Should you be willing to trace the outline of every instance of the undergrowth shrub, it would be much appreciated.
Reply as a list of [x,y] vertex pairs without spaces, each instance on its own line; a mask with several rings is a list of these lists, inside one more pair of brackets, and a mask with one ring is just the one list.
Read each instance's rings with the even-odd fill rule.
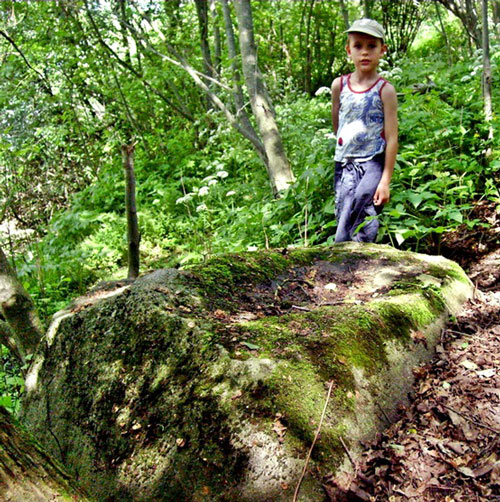
[[[333,186],[335,140],[331,128],[329,88],[321,88],[313,98],[291,91],[275,106],[287,153],[297,180],[278,200],[272,197],[265,168],[247,142],[233,132],[225,121],[214,116],[210,127],[197,123],[193,129],[175,128],[165,142],[154,148],[154,135],[147,138],[149,150],[138,144],[136,151],[137,198],[141,233],[141,270],[176,265],[187,266],[219,252],[296,245],[332,244],[336,228]],[[497,173],[500,168],[497,143],[489,144],[482,112],[480,55],[448,65],[438,53],[418,60],[413,57],[400,61],[398,66],[385,70],[385,75],[395,86],[399,95],[400,147],[391,190],[392,198],[382,214],[379,241],[418,251],[437,250],[442,236],[462,224],[471,227],[485,223],[469,218],[474,202],[482,198],[498,201]],[[71,209],[56,215],[49,225],[45,239],[31,248],[18,267],[20,277],[47,317],[67,301],[68,297],[82,292],[97,281],[125,276],[127,246],[124,207],[124,185],[121,158],[118,154],[114,161],[105,163],[97,182],[75,196]],[[497,63],[500,51],[494,47],[492,61]],[[491,160],[485,161],[485,151],[493,149]],[[495,108],[500,105],[495,94]]]

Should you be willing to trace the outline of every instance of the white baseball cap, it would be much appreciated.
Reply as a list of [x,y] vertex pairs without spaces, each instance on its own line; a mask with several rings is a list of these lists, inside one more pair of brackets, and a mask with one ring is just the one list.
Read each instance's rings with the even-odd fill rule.
[[376,21],[372,19],[364,18],[353,22],[349,29],[344,32],[347,33],[364,33],[383,40],[385,37],[384,28]]

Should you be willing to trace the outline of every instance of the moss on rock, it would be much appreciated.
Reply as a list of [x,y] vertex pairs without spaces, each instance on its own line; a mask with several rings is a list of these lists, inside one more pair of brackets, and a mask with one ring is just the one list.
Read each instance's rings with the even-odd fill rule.
[[[401,389],[392,388],[394,367],[402,368],[397,356],[416,362],[426,356],[410,337],[414,330],[424,330],[447,314],[451,302],[459,303],[471,292],[464,273],[448,261],[400,252],[389,247],[349,243],[330,247],[222,255],[187,271],[165,270],[146,275],[114,296],[81,300],[60,319],[60,325],[35,358],[23,407],[24,420],[43,442],[71,468],[99,500],[142,501],[279,501],[291,498],[281,485],[292,486],[297,480],[323,408],[327,382],[334,381],[334,392],[314,457],[317,467],[325,472],[337,468],[344,458],[339,438],[354,441],[378,425],[372,405],[384,395],[389,409],[405,394],[409,379],[405,376]],[[279,296],[285,285],[295,284],[289,291],[306,304],[299,305]],[[320,500],[321,487],[310,478],[309,501]],[[391,266],[383,284],[375,284],[381,268]],[[456,300],[453,290],[459,282],[465,288]]]

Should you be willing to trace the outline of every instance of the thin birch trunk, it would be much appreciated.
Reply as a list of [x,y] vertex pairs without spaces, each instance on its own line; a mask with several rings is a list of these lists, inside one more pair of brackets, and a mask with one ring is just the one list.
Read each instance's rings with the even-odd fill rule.
[[295,180],[285,153],[283,142],[274,115],[271,101],[264,84],[263,79],[258,67],[256,46],[253,34],[253,24],[250,0],[235,0],[234,3],[238,19],[240,51],[241,52],[243,69],[247,90],[250,97],[251,105],[264,146],[267,159],[266,165],[270,179],[272,191],[275,195],[287,188]]
[[122,145],[123,162],[125,174],[126,188],[125,201],[126,205],[127,225],[128,249],[128,278],[133,279],[137,278],[139,274],[140,260],[139,245],[140,247],[140,235],[138,223],[136,203],[136,186],[134,168],[134,155],[135,143],[130,145]]
[[372,6],[373,0],[365,0],[363,1],[363,5],[364,17],[367,18],[371,18],[372,12]]
[[311,22],[313,15],[314,4],[315,0],[310,0],[309,11],[308,9],[306,24],[305,56],[304,81],[304,89],[307,94],[311,95],[312,91],[312,61],[311,38]]
[[489,128],[489,139],[492,140],[494,135],[492,121],[493,114],[492,103],[492,74],[490,56],[489,40],[488,17],[488,0],[482,0],[482,37],[483,59],[483,88],[484,108],[485,120]]
[[445,27],[443,21],[438,3],[434,3],[437,15],[445,42],[446,48],[447,48],[448,62],[451,66],[452,61],[451,52],[451,48],[447,32]]
[[221,0],[226,34],[226,42],[228,51],[228,55],[231,63],[232,76],[233,80],[233,97],[236,108],[236,117],[241,121],[245,128],[252,131],[257,138],[257,134],[251,123],[245,108],[245,102],[241,85],[241,74],[238,66],[237,59],[236,45],[234,31],[229,6],[227,0]]

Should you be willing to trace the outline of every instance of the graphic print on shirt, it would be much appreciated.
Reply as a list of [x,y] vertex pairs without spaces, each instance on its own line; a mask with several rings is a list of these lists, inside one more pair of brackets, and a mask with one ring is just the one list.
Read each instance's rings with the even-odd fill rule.
[[385,141],[383,133],[384,125],[384,118],[383,105],[380,94],[386,82],[382,77],[370,88],[365,91],[357,92],[351,89],[349,83],[350,76],[342,76],[342,87],[340,95],[339,124],[337,135],[337,146],[335,156],[335,161],[343,162],[349,159],[360,161],[368,160],[385,150]]

